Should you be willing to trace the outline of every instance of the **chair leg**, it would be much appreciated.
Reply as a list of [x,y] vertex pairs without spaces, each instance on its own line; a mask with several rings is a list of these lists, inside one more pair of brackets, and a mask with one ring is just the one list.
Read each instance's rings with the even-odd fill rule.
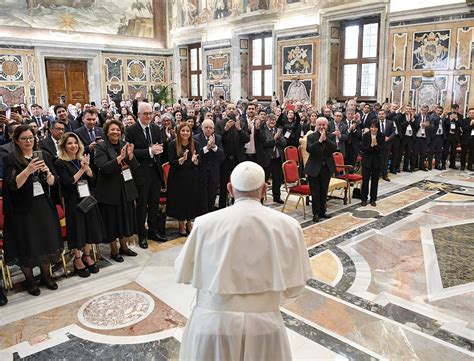
[[296,204],[295,209],[297,209],[301,200],[301,196],[300,195]]
[[305,221],[306,216],[305,211],[305,202],[304,197],[300,196],[301,201],[302,199],[303,214],[303,218]]
[[282,211],[283,213],[287,204],[288,199],[290,195],[290,193],[287,193],[287,195],[285,199],[284,204],[282,208]]
[[63,271],[65,277],[68,277],[67,263],[66,259],[65,250],[63,250],[61,254],[61,259],[62,263]]
[[4,263],[2,258],[0,258],[0,267],[2,275],[3,285],[3,286],[6,291],[9,287],[9,285],[6,274]]
[[352,199],[351,192],[351,187],[350,189],[351,184],[349,181],[347,184],[348,191],[349,195],[348,193],[349,201],[350,204]]

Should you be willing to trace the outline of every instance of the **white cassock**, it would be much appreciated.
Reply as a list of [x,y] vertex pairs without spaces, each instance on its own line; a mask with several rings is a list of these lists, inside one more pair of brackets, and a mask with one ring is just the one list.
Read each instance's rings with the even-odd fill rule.
[[177,282],[191,284],[197,289],[197,298],[196,305],[186,325],[180,352],[180,360],[217,360],[221,361],[246,360],[291,360],[291,354],[286,330],[279,310],[281,295],[294,298],[302,292],[307,281],[312,275],[309,259],[301,228],[298,222],[290,216],[261,205],[258,200],[247,198],[239,198],[233,206],[197,218],[192,231],[175,262],[175,270],[177,274]]

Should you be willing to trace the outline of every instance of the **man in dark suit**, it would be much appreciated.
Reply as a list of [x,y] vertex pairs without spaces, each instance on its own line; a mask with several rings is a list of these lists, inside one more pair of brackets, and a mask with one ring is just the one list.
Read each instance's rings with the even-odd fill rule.
[[348,139],[346,145],[345,163],[353,166],[355,165],[360,148],[360,142],[362,138],[362,125],[359,116],[355,114],[354,110],[347,110],[345,114],[346,119],[345,121],[348,126]]
[[429,107],[426,105],[422,105],[420,113],[415,117],[415,122],[419,124],[419,128],[415,134],[415,141],[412,161],[415,167],[421,169],[419,170],[428,171],[425,165],[425,161],[428,149],[430,145],[431,138],[430,137],[430,123],[428,119],[428,113]]
[[342,122],[342,113],[336,111],[335,115],[334,120],[328,120],[328,132],[334,135],[337,148],[337,151],[340,151],[343,155],[346,160],[346,143],[349,137],[347,123]]
[[307,148],[306,149],[309,154],[305,169],[305,173],[308,177],[312,199],[313,222],[319,222],[319,218],[331,218],[326,212],[326,202],[329,184],[331,175],[334,174],[336,169],[332,153],[337,149],[334,136],[327,131],[328,122],[326,118],[320,117],[317,121],[317,130],[308,136]]
[[361,119],[361,123],[363,127],[369,129],[372,122],[372,121],[377,119],[377,115],[370,109],[370,104],[365,104],[362,109]]
[[48,118],[42,114],[42,108],[41,106],[37,104],[32,104],[31,109],[32,115],[29,122],[27,123],[36,123],[36,124],[38,128],[38,132],[37,134],[40,139],[45,134],[45,130],[47,129]]
[[282,129],[276,129],[276,117],[273,113],[267,116],[266,124],[263,124],[262,119],[258,118],[256,126],[256,136],[255,140],[258,145],[259,152],[257,152],[257,162],[265,169],[265,180],[268,181],[272,177],[272,196],[275,203],[283,204],[284,202],[281,198],[282,170],[282,161],[283,151],[286,144],[286,140],[282,134]]
[[78,130],[79,126],[78,122],[74,119],[69,119],[68,114],[66,106],[62,104],[54,106],[54,112],[56,116],[56,120],[65,124],[65,132],[74,132],[77,128]]
[[443,153],[443,149],[447,136],[445,126],[446,115],[443,111],[443,107],[439,106],[436,106],[435,111],[429,116],[429,120],[431,125],[431,130],[429,134],[431,140],[431,144],[430,149],[428,155],[428,169],[432,169],[433,154],[435,159],[435,167],[440,170],[442,169],[446,169],[444,160],[442,157]]
[[50,131],[51,135],[46,138],[40,140],[39,147],[43,150],[47,152],[51,157],[53,162],[55,162],[58,156],[58,143],[65,131],[65,124],[60,121],[55,121],[50,124]]
[[[139,241],[140,248],[148,248],[147,238],[158,241],[166,241],[166,238],[158,233],[158,220],[159,200],[162,176],[161,168],[160,155],[163,151],[163,143],[160,130],[158,126],[152,122],[153,113],[151,104],[142,102],[138,106],[138,114],[139,118],[137,122],[126,129],[126,141],[134,144],[134,154],[140,165],[133,173],[139,196],[137,201],[136,212]],[[148,234],[145,226],[145,221],[148,225]]]
[[[448,113],[444,121],[444,128],[446,135],[446,139],[444,144],[443,155],[443,165],[447,160],[449,155],[449,168],[454,169],[458,169],[456,166],[456,161],[457,147],[459,143],[460,139],[460,129],[461,119],[456,111],[451,111],[453,112]],[[454,106],[458,106],[455,103],[452,108],[455,109]]]
[[401,157],[400,153],[402,130],[404,128],[406,120],[405,115],[402,111],[402,108],[399,103],[393,102],[390,107],[390,111],[386,117],[387,120],[391,120],[393,125],[395,134],[393,138],[390,151],[391,155],[390,172],[393,174],[397,174],[400,170]]
[[381,170],[382,178],[386,181],[391,181],[388,177],[388,164],[389,156],[393,140],[395,136],[395,129],[392,121],[387,119],[386,118],[386,111],[382,109],[378,112],[379,127],[380,131],[385,137],[385,144],[382,155],[382,159]]
[[413,159],[413,153],[416,136],[420,126],[419,120],[415,119],[414,110],[410,105],[406,105],[404,115],[405,119],[403,123],[400,131],[401,135],[401,145],[399,155],[399,160],[398,164],[402,163],[401,162],[402,155],[404,159],[403,164],[403,171],[408,172],[413,172],[416,165]]
[[461,124],[461,136],[460,140],[461,146],[461,170],[465,170],[466,166],[466,159],[468,154],[467,170],[473,171],[474,155],[474,108],[469,108],[468,113],[468,117],[462,119]]
[[239,118],[235,104],[229,103],[227,106],[225,116],[216,123],[216,132],[222,136],[222,142],[226,157],[221,166],[220,173],[219,198],[219,208],[221,209],[226,207],[227,201],[227,185],[231,173],[236,165],[246,160],[245,149],[245,144],[250,141],[250,132],[247,126],[247,122]]
[[205,214],[211,212],[215,209],[215,202],[218,191],[220,171],[220,167],[225,157],[220,134],[215,134],[214,130],[215,126],[212,120],[205,119],[202,124],[202,131],[194,136],[199,154],[200,163],[199,170],[199,177],[201,197],[201,209],[200,214]]
[[9,155],[9,154],[14,152],[15,148],[15,143],[10,139],[12,139],[14,130],[22,123],[16,122],[14,122],[9,124],[6,127],[6,133],[7,131],[9,141],[6,143],[1,145],[0,148],[0,178],[3,178],[4,158]]
[[93,109],[89,109],[84,111],[83,118],[84,125],[76,130],[75,132],[79,137],[84,146],[86,154],[93,154],[94,150],[98,143],[104,140],[105,134],[103,128],[97,127],[97,114]]

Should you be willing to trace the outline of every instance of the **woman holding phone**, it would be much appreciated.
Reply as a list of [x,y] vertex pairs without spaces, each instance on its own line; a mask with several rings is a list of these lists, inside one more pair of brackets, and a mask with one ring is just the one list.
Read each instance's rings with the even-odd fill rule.
[[41,281],[47,288],[54,290],[58,288],[56,282],[50,276],[50,264],[56,262],[62,245],[62,241],[58,216],[56,208],[51,196],[51,188],[57,183],[57,177],[51,159],[47,153],[33,153],[37,145],[37,140],[34,133],[27,124],[22,124],[16,128],[13,134],[13,141],[16,149],[4,159],[5,169],[3,191],[4,213],[4,237],[5,255],[7,260],[16,262],[21,268],[26,280],[26,289],[32,295],[37,296],[41,293],[33,277],[33,268],[39,266],[41,273]]
[[[96,196],[105,227],[105,240],[111,244],[111,258],[117,262],[124,262],[122,255],[137,256],[135,252],[128,248],[127,238],[137,233],[136,216],[134,202],[139,196],[133,179],[131,170],[135,170],[139,165],[133,154],[134,144],[123,142],[122,137],[124,130],[123,123],[114,119],[105,124],[104,129],[107,138],[97,146],[95,153],[95,164],[99,171],[96,189]],[[116,239],[119,239],[120,248],[117,247]]]
[[170,169],[167,186],[167,204],[166,211],[167,215],[178,220],[179,228],[179,234],[184,237],[191,232],[192,226],[191,220],[197,216],[199,209],[199,183],[198,166],[199,162],[195,142],[192,136],[192,129],[188,123],[184,122],[178,126],[176,139],[170,142],[168,150],[168,156],[170,165]]
[[74,250],[74,262],[73,260],[74,271],[81,277],[88,277],[92,273],[96,273],[100,270],[98,266],[91,257],[91,243],[100,243],[103,238],[103,234],[102,230],[103,226],[99,210],[97,205],[84,214],[77,206],[84,198],[91,195],[90,190],[95,177],[90,167],[90,160],[89,155],[84,155],[84,147],[78,136],[74,133],[67,132],[63,135],[58,143],[58,159],[55,164],[56,169],[61,186],[65,204],[67,239],[69,249]]

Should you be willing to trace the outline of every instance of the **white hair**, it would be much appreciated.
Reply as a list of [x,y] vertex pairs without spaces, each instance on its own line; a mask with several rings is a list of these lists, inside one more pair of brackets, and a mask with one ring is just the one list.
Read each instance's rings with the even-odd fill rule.
[[139,102],[138,105],[138,112],[139,114],[144,113],[142,112],[146,109],[144,108],[150,108],[151,111],[152,108],[150,103],[143,102]]
[[209,123],[214,127],[214,123],[213,121],[209,119],[205,119],[202,123],[201,126],[203,129],[205,125]]

